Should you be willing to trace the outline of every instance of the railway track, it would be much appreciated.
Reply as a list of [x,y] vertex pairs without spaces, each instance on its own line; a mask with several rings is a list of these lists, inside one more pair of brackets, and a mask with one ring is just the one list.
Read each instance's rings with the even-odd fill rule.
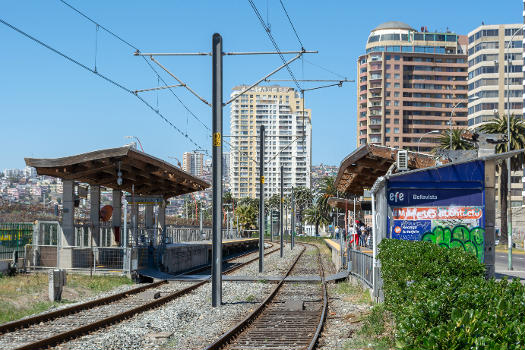
[[[263,301],[255,311],[223,335],[216,341],[205,348],[207,350],[217,350],[221,349],[236,350],[271,349],[275,350],[296,349],[314,349],[326,317],[327,307],[327,291],[324,279],[324,271],[318,246],[310,246],[317,251],[317,266],[312,266],[311,261],[304,253],[305,247],[288,271],[286,275],[267,298]],[[313,273],[322,276],[322,284],[299,283],[285,283],[285,277],[291,274],[296,275],[311,274]]]
[[[160,281],[136,288],[128,291],[48,313],[8,323],[0,326],[0,349],[29,350],[42,349],[57,345],[82,336],[107,326],[118,323],[137,314],[150,310],[191,292],[208,281],[202,281],[186,287],[187,283],[170,283],[166,281]],[[258,256],[249,259],[249,255],[258,253],[254,251],[224,260],[228,266],[224,273],[229,273],[258,260]],[[278,248],[264,254],[267,255],[276,252]]]

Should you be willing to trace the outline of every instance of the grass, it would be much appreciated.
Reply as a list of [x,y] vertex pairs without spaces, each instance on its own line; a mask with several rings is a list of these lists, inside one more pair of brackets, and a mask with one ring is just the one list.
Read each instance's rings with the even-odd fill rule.
[[61,302],[50,302],[48,299],[48,275],[44,273],[31,274],[19,275],[11,277],[5,276],[0,276],[0,323],[13,321],[29,315],[39,313],[62,304],[74,302],[84,297],[89,296],[108,291],[118,286],[125,284],[132,284],[131,280],[122,276],[93,276],[77,274],[68,274],[67,279],[67,283],[64,289]]
[[336,290],[335,288],[336,293],[345,296],[345,300],[346,299],[355,303],[371,305],[372,302],[369,291],[365,289],[359,285],[348,282],[341,282],[336,284]]
[[393,322],[391,316],[385,309],[383,304],[376,304],[367,315],[364,315],[362,319],[362,327],[350,340],[345,343],[343,349],[347,350],[356,349],[390,350],[395,348],[395,340],[393,334]]

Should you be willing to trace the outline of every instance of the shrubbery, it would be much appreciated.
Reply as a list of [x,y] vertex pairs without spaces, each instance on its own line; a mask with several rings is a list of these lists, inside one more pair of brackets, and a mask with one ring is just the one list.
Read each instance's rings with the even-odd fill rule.
[[509,283],[505,280],[498,282],[484,279],[485,267],[474,256],[459,249],[444,249],[432,243],[395,240],[386,239],[379,246],[379,255],[385,300],[385,306],[394,316],[396,327],[396,344],[403,349],[525,349],[525,287],[516,280]]

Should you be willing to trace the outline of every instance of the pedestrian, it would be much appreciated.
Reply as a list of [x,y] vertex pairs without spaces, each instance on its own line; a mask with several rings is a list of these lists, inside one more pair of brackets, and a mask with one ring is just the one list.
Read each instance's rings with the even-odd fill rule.
[[337,226],[336,225],[335,232],[335,238],[338,239],[339,239],[340,231],[339,227]]

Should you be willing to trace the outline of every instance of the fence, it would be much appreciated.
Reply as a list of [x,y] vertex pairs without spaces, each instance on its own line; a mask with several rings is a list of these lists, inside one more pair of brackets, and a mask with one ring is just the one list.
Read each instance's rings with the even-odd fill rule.
[[349,267],[350,267],[350,273],[358,278],[369,287],[373,289],[373,258],[371,255],[355,250],[350,250],[349,259],[351,263]]
[[33,270],[40,269],[59,268],[71,270],[112,271],[125,272],[129,271],[129,267],[131,252],[132,248],[114,247],[80,247],[76,246],[60,247],[49,245],[27,245],[25,248],[26,254],[25,267]]
[[32,242],[33,228],[33,223],[0,223],[0,260],[7,259],[11,259],[14,251],[17,251],[19,258],[24,258],[25,254],[24,246]]

